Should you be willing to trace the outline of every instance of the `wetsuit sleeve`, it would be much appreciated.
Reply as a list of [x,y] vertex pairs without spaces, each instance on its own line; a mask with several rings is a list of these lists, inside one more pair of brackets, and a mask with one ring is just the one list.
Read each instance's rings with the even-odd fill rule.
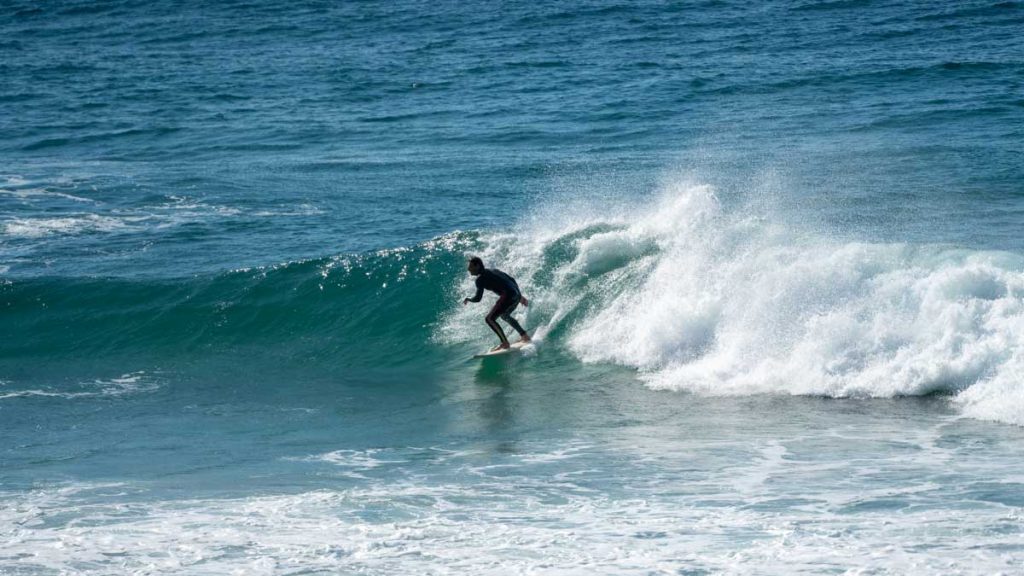
[[477,290],[475,296],[469,299],[470,302],[477,302],[481,301],[483,294],[484,289],[479,278],[476,281],[476,286]]

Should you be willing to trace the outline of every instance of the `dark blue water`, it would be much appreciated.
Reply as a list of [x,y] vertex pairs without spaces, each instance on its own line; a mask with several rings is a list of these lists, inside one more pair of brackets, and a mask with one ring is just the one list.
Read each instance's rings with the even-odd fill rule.
[[[0,433],[0,573],[310,573],[543,573],[1015,572],[1021,568],[1022,485],[1018,472],[1024,415],[1024,4],[1017,2],[703,2],[463,3],[252,2],[5,2],[0,5]],[[493,344],[480,307],[457,306],[471,290],[463,259],[473,253],[516,276],[533,304],[519,313],[539,343],[522,356],[480,364],[467,358]]]
[[[87,200],[7,194],[4,264],[23,274],[174,275],[406,245],[455,230],[513,225],[516,215],[562,187],[607,182],[613,193],[641,197],[667,168],[697,170],[718,187],[739,195],[771,172],[781,179],[781,202],[803,209],[814,219],[869,239],[951,241],[979,247],[1021,249],[1019,235],[1011,231],[1019,215],[1024,94],[1020,31],[1024,18],[1017,3],[919,3],[908,7],[880,3],[644,4],[533,5],[309,3],[167,4],[113,2],[97,7],[89,3],[14,4],[3,14],[3,142],[5,189],[60,191]],[[78,218],[64,226],[51,222],[60,217]]]

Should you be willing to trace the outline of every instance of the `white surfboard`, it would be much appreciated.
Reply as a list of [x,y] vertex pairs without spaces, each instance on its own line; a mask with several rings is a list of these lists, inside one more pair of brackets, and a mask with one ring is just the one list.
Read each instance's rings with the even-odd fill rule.
[[521,352],[526,347],[530,345],[530,343],[517,342],[510,344],[510,348],[483,352],[474,355],[473,358],[483,358],[497,356],[501,356]]

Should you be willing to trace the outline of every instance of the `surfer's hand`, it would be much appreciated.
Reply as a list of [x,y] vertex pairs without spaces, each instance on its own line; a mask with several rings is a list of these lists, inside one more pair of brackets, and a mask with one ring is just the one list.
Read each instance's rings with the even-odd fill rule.
[[521,296],[520,301],[524,307],[529,307],[529,301],[525,296]]
[[464,298],[462,302],[463,305],[466,305],[469,301],[471,299],[467,298]]

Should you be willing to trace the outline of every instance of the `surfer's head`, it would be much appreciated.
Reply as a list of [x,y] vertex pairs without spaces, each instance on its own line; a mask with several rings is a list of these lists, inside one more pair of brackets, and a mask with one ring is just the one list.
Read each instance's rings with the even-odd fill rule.
[[484,265],[481,258],[474,256],[469,259],[467,269],[471,275],[475,276],[480,274],[484,270]]

